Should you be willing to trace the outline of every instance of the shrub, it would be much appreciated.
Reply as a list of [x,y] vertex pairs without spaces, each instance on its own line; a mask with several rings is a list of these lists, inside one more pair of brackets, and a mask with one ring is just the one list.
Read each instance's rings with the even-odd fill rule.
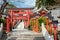
[[32,20],[30,20],[30,27],[27,29],[32,30]]
[[6,20],[1,18],[0,19],[0,24],[3,23],[4,25],[5,27],[6,25]]
[[38,18],[38,25],[41,26],[42,21],[45,25],[46,23],[46,21],[45,17],[40,17],[42,18]]
[[0,19],[0,24],[3,23],[3,29],[2,31],[5,35],[6,31],[6,20],[1,18]]

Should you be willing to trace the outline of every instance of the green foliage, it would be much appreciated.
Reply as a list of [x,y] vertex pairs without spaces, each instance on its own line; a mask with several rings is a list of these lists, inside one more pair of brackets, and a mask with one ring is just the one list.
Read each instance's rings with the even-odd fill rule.
[[[41,30],[41,25],[42,21],[46,26],[46,18],[44,17],[40,17],[42,18],[38,18],[38,26],[40,32]],[[30,26],[29,30],[32,30],[32,25],[33,21],[31,19],[30,22]],[[50,32],[50,25],[48,24],[49,25],[48,30],[49,34]],[[52,34],[54,34],[54,30],[52,28]]]
[[57,2],[54,0],[47,0],[46,3],[48,5],[53,5]]
[[41,26],[42,21],[45,25],[46,23],[46,21],[45,17],[40,17],[42,18],[38,18],[38,25]]
[[42,6],[40,5],[47,6],[56,4],[56,1],[54,0],[36,0],[36,4],[37,8],[40,8]]
[[[46,23],[45,17],[40,17],[42,18],[38,18],[38,26],[40,30],[41,25],[42,21],[45,25]],[[32,30],[32,25],[33,21],[31,19],[30,22],[30,28],[28,29]],[[34,23],[35,26],[36,22],[36,20]]]
[[41,0],[36,0],[36,5],[39,9],[41,5]]
[[30,20],[30,25],[29,30],[32,30],[32,22],[34,21]]
[[16,8],[16,6],[12,4],[9,4],[5,7],[8,8]]
[[30,20],[30,26],[32,26],[32,20]]
[[[8,8],[16,8],[16,6],[12,4],[9,4],[5,7]],[[4,10],[4,14],[5,14],[9,13],[8,10]]]
[[0,19],[0,24],[3,23],[3,29],[2,30],[4,31],[2,31],[5,35],[6,31],[6,20],[1,18]]
[[0,24],[3,23],[4,25],[5,27],[6,25],[6,20],[1,18],[0,19]]

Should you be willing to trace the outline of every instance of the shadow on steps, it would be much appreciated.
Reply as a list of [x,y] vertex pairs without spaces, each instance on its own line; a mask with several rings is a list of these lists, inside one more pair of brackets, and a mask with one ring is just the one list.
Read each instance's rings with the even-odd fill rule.
[[43,37],[36,37],[32,40],[45,40],[45,38]]

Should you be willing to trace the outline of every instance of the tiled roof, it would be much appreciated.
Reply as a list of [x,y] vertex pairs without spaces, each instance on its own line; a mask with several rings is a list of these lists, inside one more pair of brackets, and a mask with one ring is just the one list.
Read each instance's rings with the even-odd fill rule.
[[12,10],[22,10],[24,9],[29,10],[27,9],[31,10],[34,8],[7,8],[5,9]]

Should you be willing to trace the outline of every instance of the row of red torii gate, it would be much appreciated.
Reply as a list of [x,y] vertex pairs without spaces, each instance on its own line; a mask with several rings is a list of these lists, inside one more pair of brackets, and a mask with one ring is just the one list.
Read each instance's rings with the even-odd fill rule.
[[[18,22],[21,20],[25,21],[24,22],[24,25],[27,29],[29,25],[30,27],[30,19],[34,17],[35,15],[36,17],[36,14],[32,12],[33,8],[6,8],[6,9],[8,12],[9,16],[6,16],[6,29],[8,33],[10,30],[10,24],[11,24],[13,28],[16,24]],[[45,12],[43,11],[42,15],[46,13],[46,10]],[[41,14],[42,9],[40,12]]]
[[31,16],[35,15],[30,11],[34,8],[9,8],[5,9],[8,11],[9,16],[6,16],[6,28],[8,33],[10,29],[10,24],[14,27],[18,21],[19,22],[21,20],[25,21],[24,22],[24,26],[27,27],[30,25],[30,16],[33,15]]

